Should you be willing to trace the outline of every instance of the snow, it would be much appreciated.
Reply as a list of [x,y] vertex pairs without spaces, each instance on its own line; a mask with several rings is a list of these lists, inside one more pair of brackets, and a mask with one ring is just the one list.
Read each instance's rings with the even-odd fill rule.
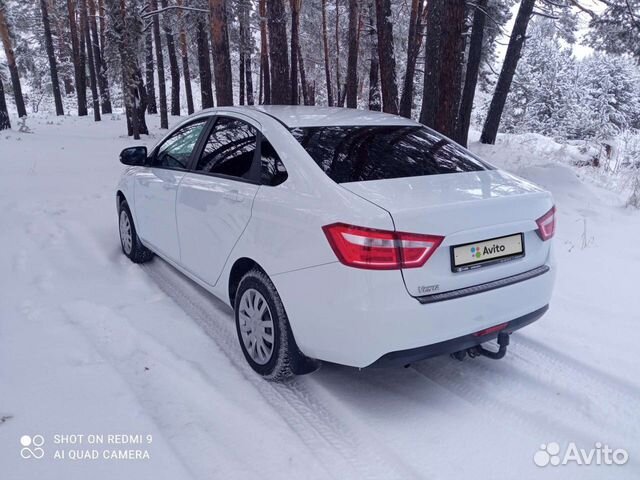
[[[579,151],[537,135],[501,136],[496,146],[472,145],[472,149],[494,163],[549,188],[556,198],[559,219],[556,248],[559,265],[558,281],[550,312],[540,321],[514,335],[505,360],[478,359],[461,362],[442,356],[402,369],[357,370],[331,365],[287,385],[268,384],[251,372],[238,348],[230,310],[159,259],[141,267],[130,263],[120,252],[113,190],[122,168],[117,160],[120,149],[135,143],[124,136],[124,120],[114,115],[95,125],[89,118],[31,117],[28,122],[34,133],[0,132],[0,208],[3,226],[0,243],[0,420],[0,461],[3,479],[118,478],[188,479],[299,478],[460,478],[471,474],[493,479],[522,478],[638,478],[640,434],[640,376],[637,372],[640,308],[635,269],[640,265],[640,212],[624,208],[625,193],[603,184],[591,170],[572,167],[571,160],[580,157]],[[54,445],[54,434],[100,434],[153,435],[151,445],[109,445],[109,449],[148,449],[150,460],[89,460],[53,459],[55,450],[106,448],[92,445]],[[554,442],[590,449],[597,442],[628,450],[630,459],[625,466],[534,466],[533,457],[543,443]],[[42,459],[21,459],[19,438],[24,435],[43,434],[45,455]],[[157,117],[149,117],[154,136],[140,143],[153,144],[160,134]]]

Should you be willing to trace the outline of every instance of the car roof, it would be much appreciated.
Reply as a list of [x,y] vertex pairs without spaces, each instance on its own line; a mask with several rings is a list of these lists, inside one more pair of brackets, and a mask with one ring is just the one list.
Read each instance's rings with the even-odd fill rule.
[[[233,111],[253,116],[258,112],[265,114],[277,120],[288,128],[332,126],[370,126],[409,125],[414,126],[419,125],[412,120],[399,116],[374,111],[335,107],[305,106],[270,105],[261,105],[259,106],[231,107],[219,107],[220,110]],[[215,108],[210,110],[214,112],[219,110]]]

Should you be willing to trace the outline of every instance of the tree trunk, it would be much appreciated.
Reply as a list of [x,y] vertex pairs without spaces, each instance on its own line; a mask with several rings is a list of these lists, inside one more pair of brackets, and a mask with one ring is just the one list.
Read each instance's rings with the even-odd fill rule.
[[50,73],[55,106],[57,116],[64,116],[64,111],[61,95],[56,58],[53,45],[49,15],[48,11],[47,0],[40,0],[40,2],[45,39],[45,43],[50,69]]
[[271,90],[269,54],[268,40],[267,19],[266,0],[259,0],[260,35],[261,42],[260,83],[260,103],[267,104],[271,104]]
[[474,98],[482,55],[482,48],[486,16],[485,14],[487,7],[488,0],[478,0],[474,13],[472,29],[469,44],[469,49],[463,90],[456,127],[456,134],[454,139],[463,146],[467,146],[468,140],[468,134],[473,106]]
[[[153,24],[152,26],[155,46],[158,77],[158,81],[160,120],[160,129],[168,129],[168,117],[167,106],[166,85],[164,63],[162,48],[162,42],[160,30],[160,23],[158,15],[154,15],[152,20]],[[150,0],[150,8],[153,10],[158,10],[158,5],[157,0]]]
[[136,48],[139,42],[137,37],[140,33],[136,25],[137,19],[132,12],[127,12],[125,0],[106,0],[107,11],[109,15],[111,32],[120,57],[123,90],[128,131],[136,140],[140,139],[140,134],[148,134],[145,118],[146,102],[146,93],[141,72],[138,65]]
[[242,8],[240,14],[240,21],[241,29],[240,34],[241,40],[242,62],[243,66],[241,80],[244,80],[244,89],[246,93],[246,102],[249,106],[254,104],[252,61],[252,40],[250,28],[249,13],[252,3],[242,0]]
[[209,0],[211,24],[211,33],[213,50],[215,86],[217,102],[218,106],[224,106],[233,105],[233,100],[232,77],[230,55],[227,18],[226,0]]
[[464,44],[463,35],[465,16],[465,0],[430,0],[427,5],[427,31],[426,60],[422,108],[420,118],[421,123],[431,127],[444,134],[451,137],[455,136],[455,128],[461,91],[462,73],[462,66],[464,58]]
[[254,105],[255,102],[253,89],[253,85],[251,56],[248,53],[245,57],[245,69],[246,81],[247,105]]
[[377,39],[377,34],[375,26],[376,22],[375,5],[374,0],[369,0],[369,16],[370,32],[369,30],[371,48],[370,53],[369,86],[369,95],[368,106],[370,110],[377,111],[381,111],[381,101],[379,81],[379,63]]
[[378,44],[378,53],[380,65],[380,71],[382,95],[382,104],[384,113],[398,114],[398,92],[396,78],[396,65],[393,44],[393,29],[391,21],[391,4],[390,0],[376,0],[376,9]]
[[0,76],[0,130],[11,129],[11,124],[10,119],[7,108],[6,99],[5,100],[4,85]]
[[158,113],[156,100],[155,87],[153,40],[153,33],[150,28],[145,34],[145,66],[146,88],[147,94],[148,112],[151,114],[156,114]]
[[94,116],[94,121],[101,121],[100,108],[100,102],[98,92],[97,79],[92,46],[91,41],[90,30],[87,12],[87,5],[86,0],[80,0],[80,8],[81,28],[83,32],[84,46],[86,48],[90,80],[90,85],[92,96],[92,100]]
[[299,48],[300,6],[300,0],[290,0],[291,18],[291,59],[290,63],[291,67],[291,78],[290,82],[291,88],[291,105],[299,105],[298,70],[299,65],[298,58]]
[[100,30],[100,50],[104,53],[106,46],[106,11],[104,5],[104,0],[98,0],[98,14]]
[[407,45],[407,59],[403,87],[400,103],[399,112],[403,117],[411,118],[413,104],[414,86],[416,64],[422,43],[422,34],[421,21],[423,6],[423,0],[412,0]]
[[[163,27],[167,44],[167,49],[170,66],[171,86],[171,115],[178,116],[180,115],[180,72],[178,64],[174,38],[171,25],[168,17],[163,17]],[[167,8],[168,4],[167,0],[161,0],[161,4],[162,8]]]
[[[185,92],[187,100],[187,104],[188,114],[194,114],[194,104],[192,91],[190,70],[188,58],[187,37],[183,12],[179,9],[179,16],[180,30],[179,39],[185,87]],[[177,5],[182,7],[184,0],[178,0]]]
[[298,57],[300,76],[302,93],[303,95],[303,101],[304,105],[312,105],[309,93],[309,86],[307,82],[305,65],[304,64],[304,59],[302,55],[300,42],[298,42]]
[[25,105],[22,93],[20,78],[12,43],[10,29],[6,15],[5,17],[4,4],[0,8],[0,35],[4,48],[8,66],[10,73],[16,106],[19,117],[27,116]]
[[326,10],[326,0],[321,0],[322,10],[322,27],[323,43],[324,55],[325,75],[327,92],[327,96],[328,106],[333,106],[334,104],[333,91],[332,87],[330,66],[329,57],[329,50],[327,29]]
[[287,105],[291,104],[291,96],[289,58],[287,39],[285,7],[283,0],[267,0],[267,9],[269,41],[269,51],[271,71],[271,100],[273,104]]
[[[107,72],[107,67],[103,57],[103,51],[100,42],[96,18],[96,7],[95,0],[88,0],[93,53],[99,88],[102,112],[104,114],[112,114],[112,109]],[[154,103],[155,106],[155,98]]]
[[[75,93],[74,85],[71,73],[66,69],[70,59],[68,49],[68,33],[63,20],[57,12],[49,17],[52,20],[55,26],[58,50],[58,58],[59,71],[64,87],[65,95],[70,95]],[[47,0],[50,11],[51,11],[55,4],[48,0]]]
[[431,127],[435,127],[435,119],[439,98],[439,76],[441,59],[440,50],[440,37],[444,0],[429,0],[427,3],[427,29],[425,51],[425,67],[423,87],[423,94],[420,118],[421,123]]
[[70,32],[74,70],[75,84],[78,106],[78,116],[87,116],[86,80],[86,66],[83,62],[84,57],[84,53],[81,53],[81,47],[77,25],[77,16],[75,0],[67,0],[67,5],[70,29]]
[[339,0],[335,0],[335,30],[334,34],[336,55],[335,58],[335,62],[336,90],[336,106],[343,107],[343,102],[341,96],[340,62],[339,64],[340,56],[340,36],[339,21],[340,17]]
[[245,56],[247,49],[246,42],[245,44],[246,38],[245,31],[248,26],[246,24],[247,19],[244,14],[246,7],[244,0],[238,0],[238,13],[237,13],[239,28],[238,43],[239,49],[238,47],[239,60],[238,64],[239,74],[239,105],[245,105],[245,79],[246,81],[245,69],[246,65],[245,60]]
[[525,40],[526,32],[535,4],[535,0],[522,0],[518,12],[511,35],[505,58],[502,67],[495,90],[483,128],[480,141],[485,144],[494,144],[496,139],[501,117],[520,56],[523,44]]
[[204,19],[198,17],[197,24],[197,40],[198,62],[200,82],[201,100],[202,109],[214,107],[212,85],[212,77],[210,59],[209,39]]
[[357,108],[358,79],[357,74],[359,42],[359,0],[349,0],[349,26],[348,37],[349,41],[346,86],[346,96],[347,108]]
[[239,77],[239,105],[245,105],[245,54],[243,42],[244,38],[242,30],[244,29],[240,24],[239,41],[239,60],[238,64],[239,72],[238,79]]
[[455,133],[455,127],[461,92],[462,72],[462,67],[464,60],[464,39],[463,35],[465,20],[465,0],[443,0],[447,3],[443,13],[441,29],[441,44],[440,53],[442,58],[439,76],[439,100],[435,118],[435,129],[448,137],[453,137]]

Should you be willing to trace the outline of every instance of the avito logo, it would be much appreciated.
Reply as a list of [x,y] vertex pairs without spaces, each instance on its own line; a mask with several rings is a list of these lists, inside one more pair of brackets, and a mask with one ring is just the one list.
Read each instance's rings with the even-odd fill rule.
[[478,246],[472,247],[470,249],[472,257],[480,258],[484,255],[488,255],[498,253],[504,252],[506,248],[504,245],[495,244],[491,246],[486,246],[482,248]]

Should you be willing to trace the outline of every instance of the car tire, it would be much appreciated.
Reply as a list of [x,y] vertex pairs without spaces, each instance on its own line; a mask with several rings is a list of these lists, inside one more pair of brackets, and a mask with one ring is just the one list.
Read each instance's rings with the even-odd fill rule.
[[122,251],[133,263],[143,263],[147,262],[153,258],[153,253],[142,244],[137,234],[131,213],[127,203],[124,199],[120,204],[118,211],[119,219],[119,229]]
[[[291,330],[285,308],[275,287],[267,275],[262,270],[255,268],[244,275],[239,283],[235,296],[234,309],[237,335],[244,357],[254,371],[270,381],[282,382],[294,376],[313,372],[319,367],[319,363],[304,356],[298,348]],[[257,337],[262,338],[262,348],[259,341]],[[260,312],[264,303],[264,312]]]

